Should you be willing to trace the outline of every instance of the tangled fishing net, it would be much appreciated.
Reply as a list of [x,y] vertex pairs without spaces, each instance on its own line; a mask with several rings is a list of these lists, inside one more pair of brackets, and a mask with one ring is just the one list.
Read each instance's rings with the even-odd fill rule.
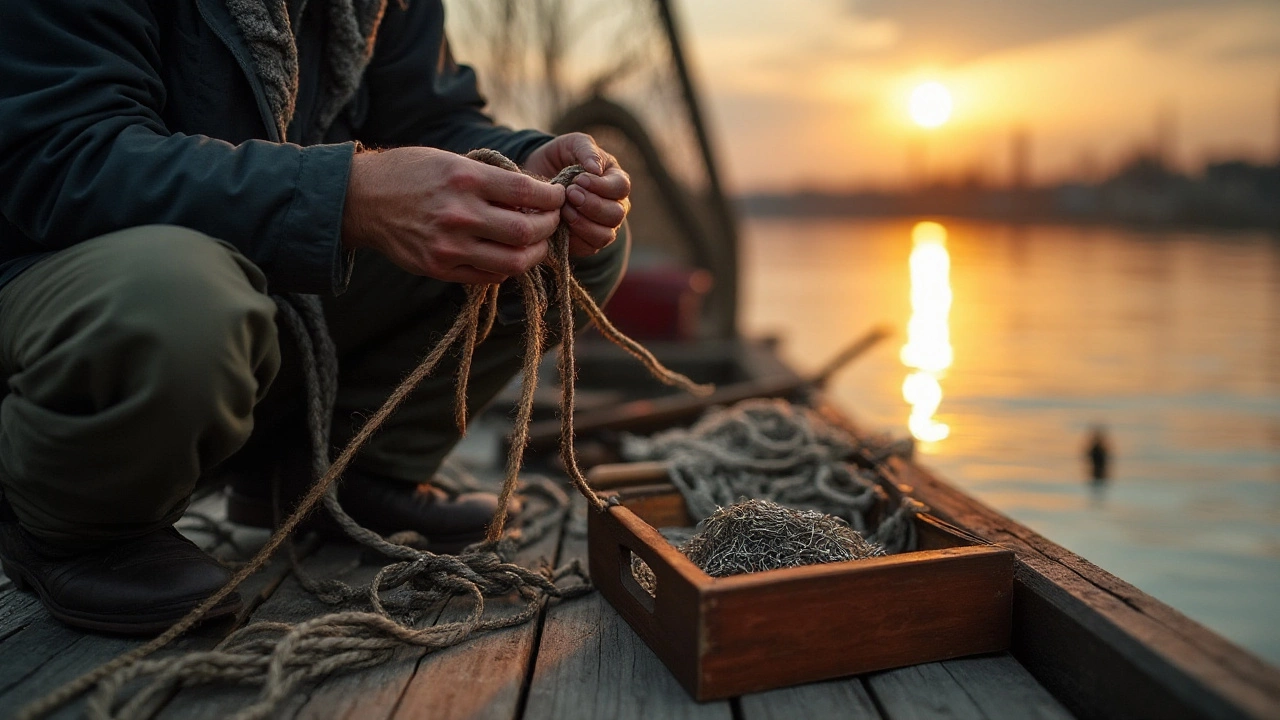
[[[860,560],[888,555],[884,547],[865,538],[841,518],[814,510],[796,510],[768,500],[749,499],[718,509],[691,531],[680,528],[663,528],[660,534],[711,577],[726,577],[734,575],[810,565]],[[652,595],[656,590],[656,577],[650,566],[634,554],[631,560],[632,577]]]
[[795,510],[765,499],[740,502],[718,510],[703,522],[700,531],[679,549],[710,576],[718,577],[807,565],[865,559],[886,555],[882,547],[865,539],[840,518],[813,510]]

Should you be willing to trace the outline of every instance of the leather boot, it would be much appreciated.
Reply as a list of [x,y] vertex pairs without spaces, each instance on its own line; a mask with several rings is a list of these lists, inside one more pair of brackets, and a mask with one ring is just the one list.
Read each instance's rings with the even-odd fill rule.
[[[483,539],[489,522],[497,508],[497,495],[486,492],[468,492],[452,495],[429,484],[413,485],[360,474],[343,481],[338,496],[343,509],[359,524],[384,536],[407,530],[414,531],[426,537],[430,551],[441,553],[456,553],[466,546]],[[276,525],[268,481],[253,482],[254,478],[236,478],[231,481],[227,502],[227,518],[232,522],[255,527],[274,529]],[[345,538],[344,532],[323,508],[318,507],[300,527],[331,539]],[[307,486],[287,476],[282,478],[280,520],[286,518],[305,493]],[[509,517],[515,519],[521,508],[520,502],[513,498],[509,507]]]
[[[60,621],[77,628],[121,634],[155,634],[162,632],[223,586],[231,578],[228,570],[171,527],[129,540],[80,552],[67,552],[51,546],[25,531],[5,508],[0,508],[0,535],[0,564],[18,589],[35,592],[48,612]],[[241,598],[234,592],[207,613],[207,619],[233,614],[241,608]]]

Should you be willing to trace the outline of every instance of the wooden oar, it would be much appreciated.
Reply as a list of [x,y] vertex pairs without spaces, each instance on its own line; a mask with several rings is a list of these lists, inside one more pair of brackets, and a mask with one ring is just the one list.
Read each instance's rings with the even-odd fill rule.
[[[788,398],[810,387],[822,387],[838,371],[881,341],[893,335],[892,327],[878,326],[867,332],[836,355],[815,374],[809,377],[777,376],[722,386],[709,396],[697,397],[682,395],[627,402],[615,406],[577,413],[575,417],[575,436],[582,437],[603,431],[643,433],[652,432],[676,425],[693,422],[711,407],[731,405],[745,400],[759,398]],[[542,452],[555,449],[560,441],[560,423],[558,418],[531,423],[527,451]]]

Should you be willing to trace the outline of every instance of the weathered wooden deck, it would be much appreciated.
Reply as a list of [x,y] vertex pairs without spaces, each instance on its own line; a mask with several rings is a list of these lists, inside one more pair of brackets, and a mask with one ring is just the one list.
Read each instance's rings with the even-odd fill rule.
[[[1071,718],[1070,714],[1009,654],[955,660],[699,704],[692,701],[650,650],[597,592],[583,598],[550,605],[535,622],[478,637],[461,646],[428,655],[407,647],[389,664],[328,679],[292,697],[276,716],[283,718],[712,718],[759,720],[794,717],[889,719]],[[75,631],[48,617],[32,595],[20,592],[0,575],[0,718],[10,717],[27,702],[136,645],[138,641]],[[256,620],[294,621],[328,609],[299,586],[282,560],[244,586],[246,609],[236,620],[200,628],[168,652],[209,647],[237,626]],[[248,703],[252,690],[218,688],[179,692],[157,715],[164,718],[223,718]],[[305,570],[361,583],[371,578],[377,566],[361,564],[361,550],[351,545],[303,543]],[[570,521],[524,552],[523,561],[560,563],[587,556],[581,522]],[[235,550],[208,533],[191,531],[190,535],[223,557],[235,556]],[[221,511],[219,497],[200,501],[194,509],[216,517]],[[239,530],[236,539],[250,545],[266,538],[263,531]],[[453,620],[464,608],[446,605],[436,622]],[[491,603],[493,611],[512,611],[515,601]],[[76,717],[79,706],[70,706],[56,717]]]

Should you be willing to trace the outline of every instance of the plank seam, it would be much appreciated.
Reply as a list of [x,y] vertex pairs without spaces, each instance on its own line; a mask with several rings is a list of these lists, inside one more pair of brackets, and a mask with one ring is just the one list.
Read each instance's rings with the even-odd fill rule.
[[[550,605],[550,600],[544,602],[538,614],[533,640],[530,646],[529,656],[515,706],[515,713],[514,718],[518,720],[524,717],[534,677],[546,620]],[[551,563],[552,567],[557,566],[560,562],[563,552],[571,511],[565,513],[560,523],[558,540],[555,555]]]
[[871,701],[877,714],[884,720],[892,720],[891,716],[882,700],[879,696],[874,687],[869,681],[867,676],[860,676],[858,680]]
[[985,718],[991,718],[984,705],[969,689],[966,683],[962,682],[951,670],[947,661],[940,663],[942,669],[956,684],[961,690],[970,700],[978,711]]
[[[420,671],[423,662],[434,653],[422,647],[417,654],[414,664],[413,672],[409,674],[401,686],[394,703],[392,703],[385,717],[389,719],[394,718],[400,713],[400,708],[415,678]],[[441,618],[454,598],[450,598],[441,602],[432,621],[432,625],[438,624]]]

